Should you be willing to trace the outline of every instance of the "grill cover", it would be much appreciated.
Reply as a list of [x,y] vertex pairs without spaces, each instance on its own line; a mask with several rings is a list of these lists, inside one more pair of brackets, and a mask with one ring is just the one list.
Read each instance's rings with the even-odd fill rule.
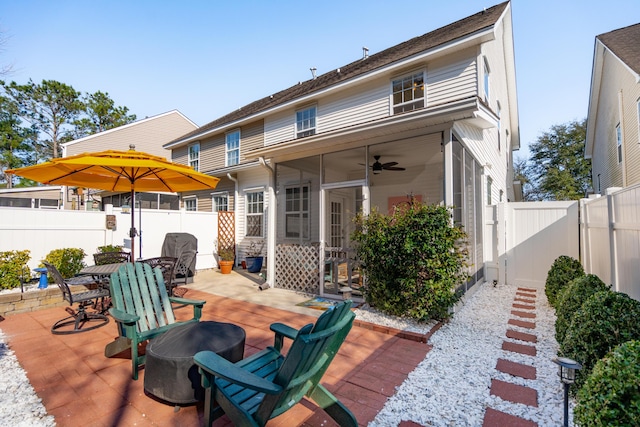
[[[197,238],[189,233],[167,233],[164,240],[162,248],[161,256],[174,257],[180,260],[184,252],[191,251],[195,251],[197,254]],[[196,257],[193,257],[190,264],[188,267],[187,277],[193,277],[196,270]]]

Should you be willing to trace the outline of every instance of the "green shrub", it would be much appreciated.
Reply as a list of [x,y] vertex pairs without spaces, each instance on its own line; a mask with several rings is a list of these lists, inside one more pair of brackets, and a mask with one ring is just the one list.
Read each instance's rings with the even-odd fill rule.
[[456,286],[465,282],[468,278],[465,268],[466,253],[461,244],[466,236],[460,227],[451,225],[451,211],[444,206],[428,205],[413,201],[390,215],[383,215],[375,210],[365,217],[360,214],[356,219],[357,227],[351,238],[355,241],[356,252],[366,279],[364,294],[367,302],[378,309],[392,315],[410,317],[419,320],[449,318],[451,307],[460,299],[455,290]]
[[[64,278],[69,278],[75,276],[85,265],[83,261],[86,255],[85,250],[78,248],[64,248],[53,250],[48,253],[44,260],[45,261],[55,266]],[[52,278],[48,278],[51,282]]]
[[576,375],[576,383],[572,387],[572,394],[582,386],[585,380],[590,374],[597,361],[603,357],[616,346],[630,340],[640,340],[640,302],[633,299],[624,293],[609,291],[602,291],[590,296],[576,313],[566,333],[560,348],[560,354],[581,363],[583,367]]
[[103,246],[99,246],[97,249],[97,253],[117,252],[122,252],[123,246],[119,245],[107,245]]
[[564,255],[562,255],[555,260],[548,273],[545,286],[545,291],[549,304],[555,308],[559,291],[575,278],[582,276],[585,274],[584,270],[579,261],[571,257]]
[[22,280],[26,281],[30,279],[31,275],[27,264],[31,257],[29,250],[24,250],[22,251],[12,251],[0,252],[0,289],[13,289],[21,286]]
[[586,380],[584,385],[577,394],[577,405],[574,411],[574,418],[577,424],[583,426],[640,426],[640,341],[632,340],[620,345],[602,359],[597,362],[591,374]]
[[594,293],[609,290],[609,288],[597,275],[589,274],[577,278],[571,281],[558,295],[556,312],[557,318],[555,325],[556,339],[558,343],[562,343],[564,339],[567,329],[568,329],[575,314],[585,301]]

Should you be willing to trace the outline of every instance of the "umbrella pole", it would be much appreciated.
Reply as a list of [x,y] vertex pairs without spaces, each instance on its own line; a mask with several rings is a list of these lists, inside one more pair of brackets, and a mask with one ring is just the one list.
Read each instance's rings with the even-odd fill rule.
[[131,226],[129,234],[130,239],[131,253],[130,251],[131,262],[135,262],[135,238],[136,234],[135,223],[135,191],[132,185],[131,194],[131,207],[130,211],[131,213]]

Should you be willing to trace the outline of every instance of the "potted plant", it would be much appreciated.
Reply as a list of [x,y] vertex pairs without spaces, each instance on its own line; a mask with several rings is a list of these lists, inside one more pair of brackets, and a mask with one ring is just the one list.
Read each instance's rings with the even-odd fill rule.
[[219,260],[219,266],[222,274],[229,274],[232,270],[235,258],[235,253],[233,248],[228,247],[226,248],[220,248],[218,252]]
[[246,255],[245,259],[247,267],[248,272],[252,273],[256,273],[261,271],[264,257],[262,256],[264,245],[264,240],[253,240],[246,251]]

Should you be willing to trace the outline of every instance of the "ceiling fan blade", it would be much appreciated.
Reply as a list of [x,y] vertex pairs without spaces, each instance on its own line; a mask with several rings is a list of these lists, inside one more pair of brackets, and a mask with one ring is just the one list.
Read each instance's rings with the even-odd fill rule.
[[382,168],[386,168],[394,166],[398,164],[398,162],[394,162],[396,161],[392,162],[389,162],[382,164]]
[[407,170],[403,167],[396,167],[390,166],[392,167],[383,167],[383,169],[391,171],[402,171]]

